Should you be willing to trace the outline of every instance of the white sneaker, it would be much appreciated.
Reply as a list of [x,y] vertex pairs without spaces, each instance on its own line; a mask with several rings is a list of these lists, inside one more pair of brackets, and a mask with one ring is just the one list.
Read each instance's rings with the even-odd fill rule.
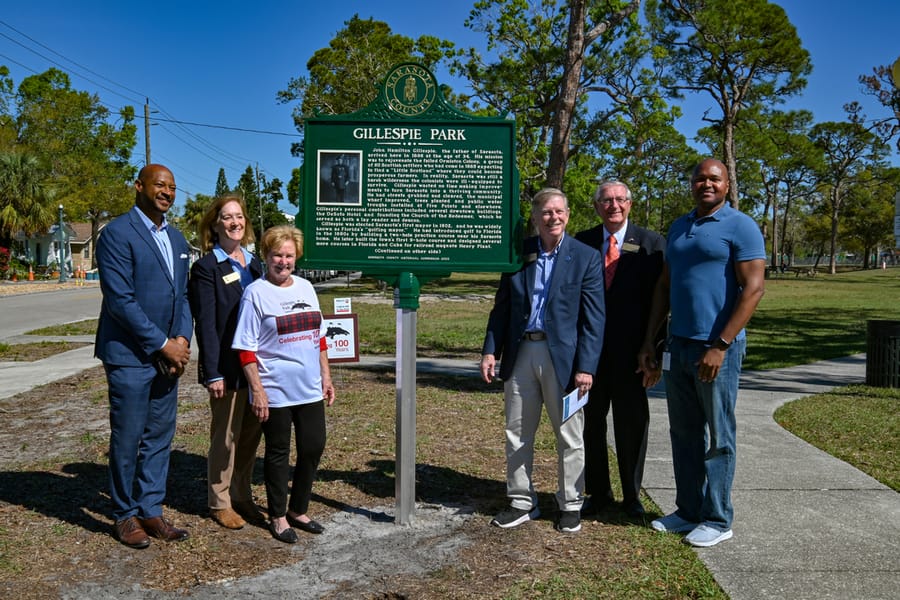
[[710,547],[733,537],[733,531],[730,529],[723,531],[701,524],[699,525],[684,538],[684,542],[696,547]]
[[673,512],[666,516],[651,521],[651,526],[654,530],[662,532],[683,533],[694,530],[699,524],[687,521]]

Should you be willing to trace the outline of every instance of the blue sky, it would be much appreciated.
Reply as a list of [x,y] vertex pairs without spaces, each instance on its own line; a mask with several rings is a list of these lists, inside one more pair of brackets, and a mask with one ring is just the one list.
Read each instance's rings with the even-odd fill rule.
[[[481,38],[463,26],[474,1],[407,2],[382,0],[323,2],[260,0],[255,2],[164,0],[150,4],[93,0],[39,0],[17,3],[0,14],[0,64],[8,65],[16,85],[25,77],[52,67],[62,68],[71,74],[74,88],[94,92],[112,109],[131,103],[142,116],[144,99],[150,97],[151,108],[163,110],[152,117],[273,133],[178,125],[157,120],[150,133],[152,160],[171,167],[180,190],[179,205],[187,194],[212,194],[219,168],[224,166],[229,183],[233,185],[248,164],[286,182],[299,161],[289,154],[290,143],[299,139],[290,116],[290,107],[275,103],[276,92],[285,88],[290,78],[304,75],[306,62],[317,49],[323,48],[352,15],[386,21],[394,32],[411,37],[428,34],[452,40],[459,46],[483,47]],[[870,115],[884,115],[886,110],[862,93],[856,77],[900,56],[897,28],[900,23],[900,3],[895,0],[785,0],[780,2],[812,57],[814,68],[803,96],[791,101],[789,108],[809,108],[817,121],[844,120],[843,103],[860,100]],[[684,101],[685,116],[677,125],[690,138],[701,125],[700,115],[713,104],[706,96],[698,96]],[[143,121],[133,163],[144,164]],[[444,83],[446,74],[438,72],[438,80]]]

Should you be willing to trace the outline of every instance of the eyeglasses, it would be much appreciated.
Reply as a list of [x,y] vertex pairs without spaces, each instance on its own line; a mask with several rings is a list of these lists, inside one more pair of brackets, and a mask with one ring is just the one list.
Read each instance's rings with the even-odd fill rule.
[[619,205],[624,205],[631,201],[630,199],[623,197],[615,197],[611,198],[604,198],[596,200],[596,202],[604,206],[611,206],[614,202]]

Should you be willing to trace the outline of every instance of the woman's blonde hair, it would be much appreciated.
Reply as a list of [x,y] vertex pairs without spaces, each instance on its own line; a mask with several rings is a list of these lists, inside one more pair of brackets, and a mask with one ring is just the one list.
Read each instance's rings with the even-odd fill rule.
[[296,257],[299,261],[303,254],[303,235],[301,231],[290,225],[273,226],[266,230],[263,234],[260,244],[261,255],[264,259],[274,249],[279,249],[286,242],[293,241],[296,249]]

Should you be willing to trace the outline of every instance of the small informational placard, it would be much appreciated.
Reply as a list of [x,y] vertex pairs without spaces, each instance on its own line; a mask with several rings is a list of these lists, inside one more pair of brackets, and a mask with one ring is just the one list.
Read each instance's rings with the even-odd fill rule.
[[358,318],[356,314],[334,314],[332,315],[323,315],[323,328],[327,346],[327,355],[330,363],[359,362]]
[[348,297],[344,298],[334,298],[334,310],[335,314],[348,314],[352,313],[351,304],[351,298]]
[[578,387],[564,397],[563,398],[563,412],[562,416],[564,421],[568,420],[574,414],[588,403],[589,395],[587,391],[582,397],[578,397],[579,391]]

